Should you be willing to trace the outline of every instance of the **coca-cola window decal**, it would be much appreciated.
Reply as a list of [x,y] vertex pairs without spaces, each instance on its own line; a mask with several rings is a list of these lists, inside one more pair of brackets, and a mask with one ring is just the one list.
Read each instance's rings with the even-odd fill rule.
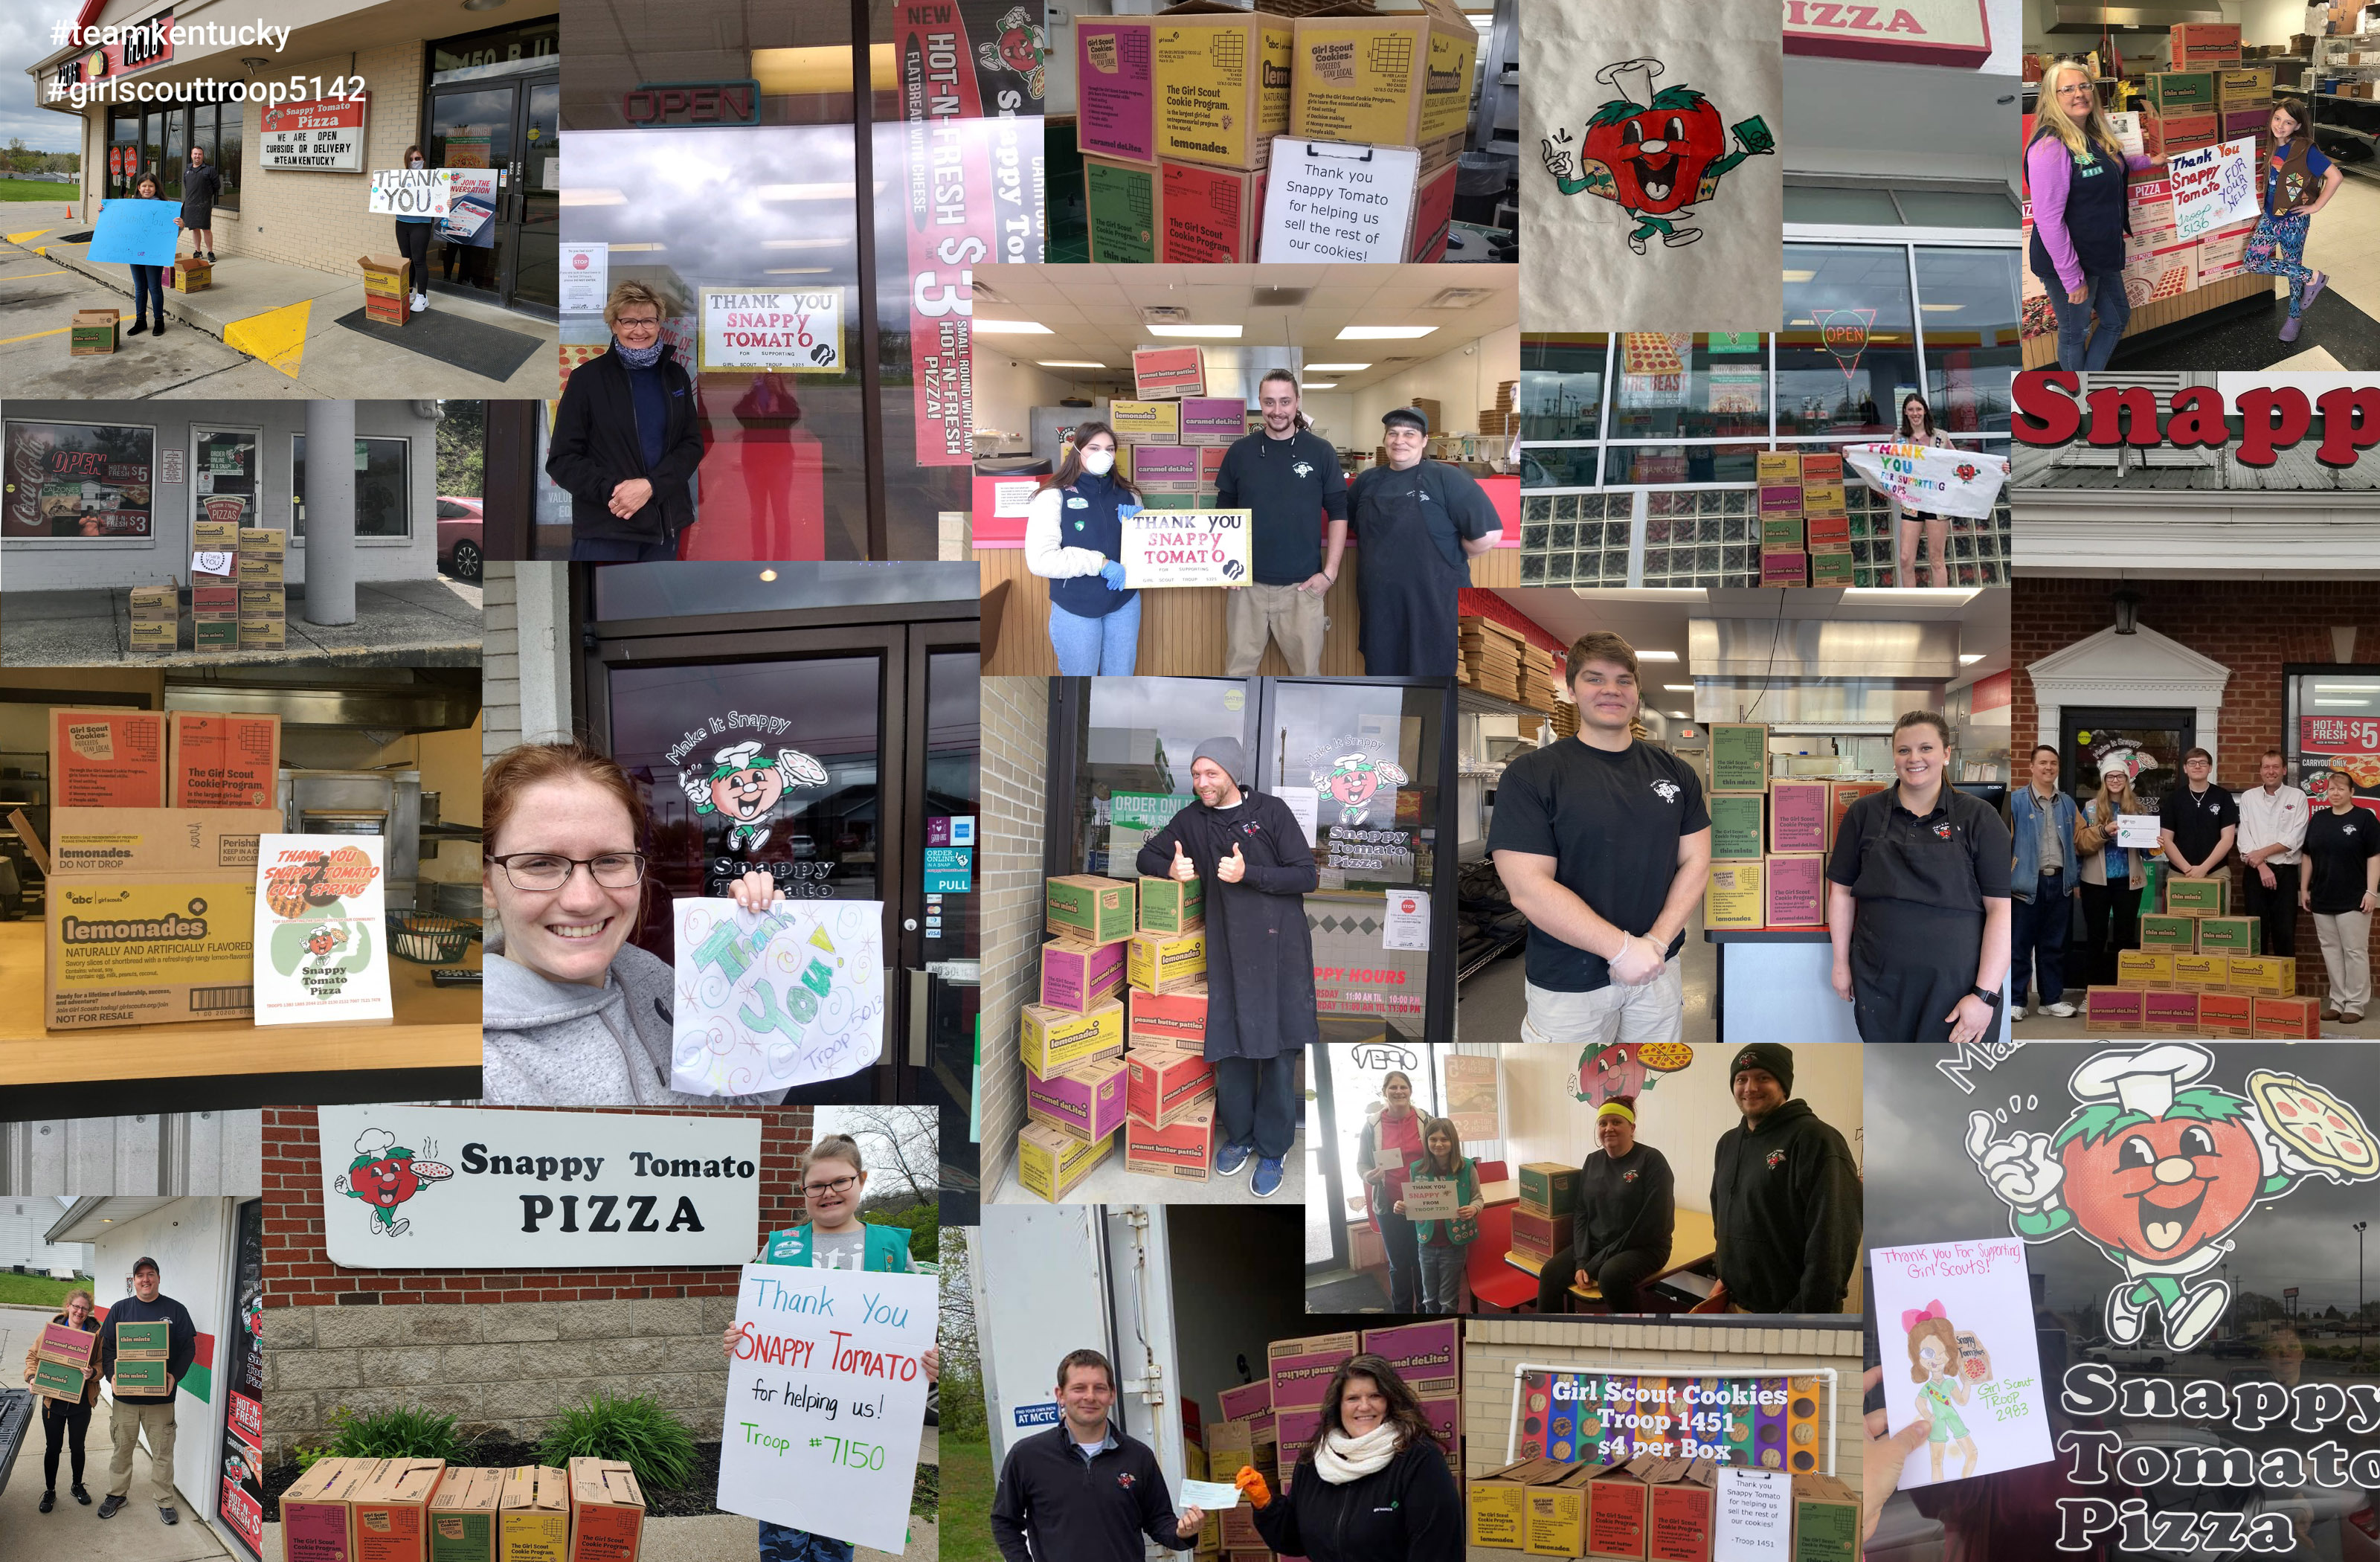
[[5,482],[0,482],[0,538],[146,541],[152,537],[155,445],[154,427],[81,423],[9,421],[5,423]]

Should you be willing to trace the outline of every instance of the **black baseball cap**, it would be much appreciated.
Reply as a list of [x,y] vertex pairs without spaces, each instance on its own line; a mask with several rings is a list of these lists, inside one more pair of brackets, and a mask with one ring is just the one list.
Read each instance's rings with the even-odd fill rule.
[[1416,408],[1407,407],[1393,410],[1382,416],[1381,421],[1384,426],[1403,425],[1414,427],[1426,434],[1429,432],[1428,419]]
[[139,1272],[145,1268],[153,1272],[161,1273],[159,1265],[153,1258],[145,1255],[136,1260],[130,1271],[137,1275]]

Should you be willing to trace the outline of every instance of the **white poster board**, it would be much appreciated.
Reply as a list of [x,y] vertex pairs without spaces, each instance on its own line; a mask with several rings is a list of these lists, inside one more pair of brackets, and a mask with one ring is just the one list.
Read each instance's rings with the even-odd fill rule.
[[1250,582],[1251,510],[1181,511],[1146,509],[1123,519],[1121,557],[1129,589],[1245,585]]
[[905,1550],[927,1385],[922,1359],[937,1339],[938,1287],[931,1276],[745,1264],[734,1325],[741,1336],[730,1363],[715,1502],[720,1509],[900,1556]]
[[563,242],[558,246],[559,311],[564,314],[601,314],[608,294],[607,269],[608,245],[602,242],[588,243]]
[[351,98],[330,98],[265,106],[261,110],[257,165],[266,169],[327,172],[362,172],[369,103],[369,94]]
[[2232,224],[2254,219],[2258,214],[2255,143],[2251,137],[2171,154],[2166,172],[2173,194],[2177,240],[2193,239]]
[[1787,1562],[1791,1553],[1791,1513],[1790,1476],[1787,1472],[1725,1464],[1718,1469],[1717,1508],[1713,1552],[1714,1562]]
[[672,1089],[702,1095],[749,1095],[847,1076],[876,1062],[881,1051],[885,1005],[880,901],[780,901],[762,914],[741,911],[731,897],[674,900],[676,971]]
[[1403,258],[1416,195],[1420,153],[1415,147],[1322,141],[1276,136],[1262,214],[1260,260],[1265,263],[1287,262],[1397,263]]
[[2118,814],[2116,846],[2123,848],[2157,849],[2161,840],[2161,818],[2155,814]]
[[452,180],[449,169],[374,169],[370,174],[369,212],[397,216],[444,218],[448,214]]
[[1929,1423],[1929,1438],[1907,1457],[1898,1483],[1903,1489],[2045,1463],[2054,1458],[2033,1319],[2033,1303],[2022,1239],[2008,1237],[1869,1251],[1887,1411],[1893,1432],[1922,1419]]
[[383,841],[380,836],[266,835],[260,837],[253,946],[254,1024],[393,1023],[382,878]]
[[840,373],[844,371],[843,288],[774,291],[706,287],[701,290],[700,367],[705,371],[745,370]]

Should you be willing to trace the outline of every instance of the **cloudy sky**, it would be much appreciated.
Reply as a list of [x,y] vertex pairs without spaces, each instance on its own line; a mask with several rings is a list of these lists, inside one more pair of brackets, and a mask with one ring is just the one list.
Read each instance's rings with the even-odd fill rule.
[[20,136],[30,149],[51,152],[77,151],[79,132],[75,118],[35,105],[32,80],[24,72],[49,52],[48,31],[61,14],[71,20],[75,8],[69,0],[28,0],[24,3],[0,6],[0,146]]

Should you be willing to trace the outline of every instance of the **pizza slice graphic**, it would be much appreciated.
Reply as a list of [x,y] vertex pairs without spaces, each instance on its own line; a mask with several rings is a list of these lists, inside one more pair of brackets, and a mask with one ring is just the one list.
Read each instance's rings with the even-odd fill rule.
[[2380,1175],[2380,1142],[2352,1107],[2325,1089],[2299,1078],[2260,1068],[2248,1075],[2247,1090],[2268,1130],[2308,1160],[2355,1180]]

